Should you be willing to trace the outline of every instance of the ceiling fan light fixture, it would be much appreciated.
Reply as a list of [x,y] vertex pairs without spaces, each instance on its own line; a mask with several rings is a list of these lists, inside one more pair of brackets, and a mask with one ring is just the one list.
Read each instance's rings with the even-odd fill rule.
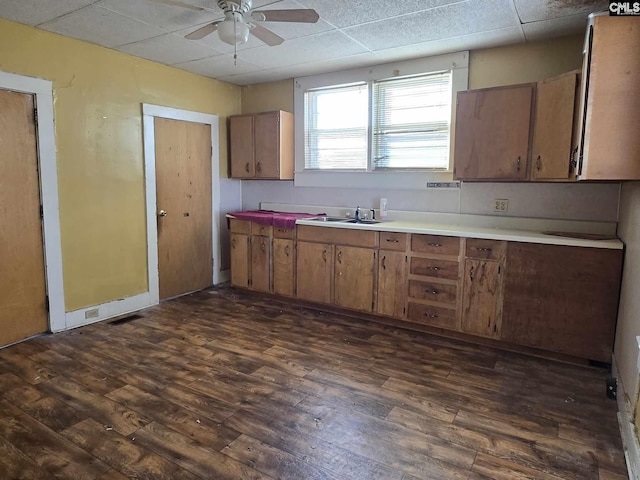
[[219,24],[217,28],[220,40],[226,43],[234,46],[243,44],[248,41],[249,31],[250,30],[249,26],[245,23],[240,14],[234,12],[230,15],[222,22]]

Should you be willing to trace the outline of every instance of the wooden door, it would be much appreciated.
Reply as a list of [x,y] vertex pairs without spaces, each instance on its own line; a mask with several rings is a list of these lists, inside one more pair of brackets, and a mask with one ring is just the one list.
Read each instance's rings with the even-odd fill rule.
[[569,179],[572,173],[570,164],[573,139],[574,116],[576,101],[576,92],[578,84],[578,74],[573,72],[555,78],[539,82],[537,86],[532,155],[532,178],[542,180],[556,179],[561,180]]
[[296,271],[296,289],[298,298],[311,301],[328,304],[332,302],[333,247],[328,244],[315,243],[298,241],[297,246]]
[[407,290],[406,271],[407,262],[405,252],[382,250],[379,253],[378,273],[377,296],[377,313],[383,315],[401,318],[404,316]]
[[41,223],[37,147],[33,97],[30,95],[0,90],[0,221],[3,225],[0,229],[0,347],[45,331],[48,327],[42,229]]
[[471,259],[466,258],[465,263],[465,273],[463,291],[462,330],[470,334],[492,337],[500,337],[502,304],[501,285],[501,267],[499,262],[495,261]]
[[231,247],[231,281],[232,285],[244,288],[249,288],[249,283],[250,249],[249,244],[249,236],[245,234],[231,233],[230,237]]
[[526,84],[513,87],[503,87],[462,92],[458,93],[454,158],[454,178],[464,180],[480,180],[485,179],[508,180],[521,180],[526,178],[527,174],[529,140],[533,91],[533,84]]
[[370,312],[373,310],[374,272],[375,250],[357,247],[336,246],[335,259],[334,303],[339,306],[347,308]]
[[250,178],[255,177],[254,138],[254,117],[251,115],[229,117],[229,133],[230,141],[229,145],[230,153],[230,159],[231,177],[236,178]]
[[269,237],[254,235],[251,238],[251,278],[250,287],[254,290],[266,292],[270,292],[270,270],[271,248],[271,240]]
[[270,112],[261,114],[255,115],[254,120],[255,131],[254,132],[255,154],[255,176],[258,178],[280,178],[280,128],[278,112]]
[[159,284],[161,300],[201,289],[211,285],[213,274],[212,233],[212,214],[211,125],[161,118],[155,118],[156,187],[157,191]]
[[273,293],[286,296],[294,296],[294,241],[290,239],[273,238]]

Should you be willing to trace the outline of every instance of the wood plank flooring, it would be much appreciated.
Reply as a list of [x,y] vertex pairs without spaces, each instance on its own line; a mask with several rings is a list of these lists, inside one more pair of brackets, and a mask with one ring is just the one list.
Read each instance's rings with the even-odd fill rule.
[[140,312],[140,318],[116,325],[105,322],[55,335],[44,336],[0,350],[0,479],[293,479],[297,480],[534,479],[627,479],[616,415],[616,403],[605,396],[606,371],[543,360],[379,325],[340,315],[324,313],[223,288],[196,293]]

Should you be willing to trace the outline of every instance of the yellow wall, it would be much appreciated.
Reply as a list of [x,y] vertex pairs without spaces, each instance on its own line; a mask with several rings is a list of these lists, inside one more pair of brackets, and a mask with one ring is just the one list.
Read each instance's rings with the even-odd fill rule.
[[[470,51],[469,88],[473,89],[512,84],[532,82],[555,76],[572,70],[581,68],[583,36],[576,35],[538,42]],[[293,111],[293,80],[251,85],[242,87],[242,113],[250,113],[277,110]]]
[[240,87],[189,73],[86,43],[0,19],[0,71],[53,80],[54,92],[62,251],[66,310],[71,311],[148,291],[147,272],[144,172],[141,102],[220,115],[221,176],[227,176],[226,116],[240,113]]

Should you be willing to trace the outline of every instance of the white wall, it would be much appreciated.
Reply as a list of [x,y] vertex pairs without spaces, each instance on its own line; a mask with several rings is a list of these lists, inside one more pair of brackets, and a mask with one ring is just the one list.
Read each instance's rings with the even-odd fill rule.
[[623,183],[620,201],[620,215],[618,229],[618,235],[625,244],[625,253],[624,268],[614,354],[618,370],[619,379],[622,383],[627,394],[631,396],[630,401],[631,406],[635,405],[638,388],[638,345],[636,341],[636,336],[640,335],[640,182]]
[[388,198],[388,209],[396,210],[448,213],[491,214],[493,199],[509,199],[508,216],[599,221],[617,221],[619,184],[615,183],[572,184],[494,183],[463,183],[460,189],[441,189],[403,190],[294,187],[293,181],[243,181],[242,189],[243,209],[258,209],[261,202],[307,205],[344,206],[370,208],[379,206],[379,197]]

